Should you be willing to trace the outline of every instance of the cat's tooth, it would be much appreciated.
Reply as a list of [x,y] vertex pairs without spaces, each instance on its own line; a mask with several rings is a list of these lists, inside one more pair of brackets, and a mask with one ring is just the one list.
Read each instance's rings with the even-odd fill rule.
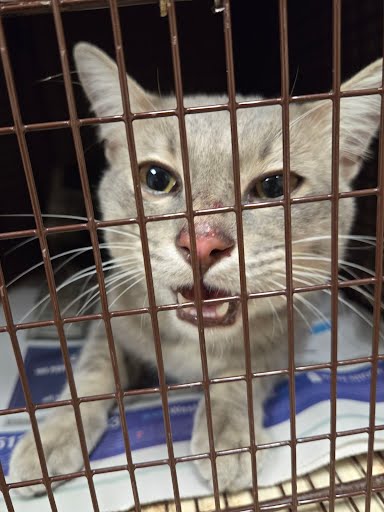
[[177,299],[179,304],[181,304],[185,303],[190,302],[187,298],[185,298],[179,291],[177,294]]
[[229,307],[229,302],[224,302],[218,306],[216,310],[217,316],[219,316],[221,317],[226,315],[228,311]]

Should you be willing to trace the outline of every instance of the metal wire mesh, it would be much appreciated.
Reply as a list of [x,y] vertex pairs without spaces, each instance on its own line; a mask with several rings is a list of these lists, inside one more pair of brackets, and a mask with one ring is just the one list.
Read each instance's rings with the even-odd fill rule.
[[[86,477],[94,510],[100,510],[93,480],[96,474],[125,470],[129,471],[136,510],[142,509],[134,473],[138,469],[150,466],[155,462],[133,463],[124,409],[124,396],[159,394],[162,402],[168,457],[155,463],[170,466],[176,512],[182,511],[176,467],[178,463],[204,458],[211,459],[215,510],[226,508],[233,510],[297,510],[301,505],[328,501],[329,511],[336,508],[340,498],[354,499],[358,496],[365,496],[365,510],[370,511],[373,493],[378,493],[384,489],[383,476],[373,476],[375,431],[384,430],[384,425],[375,425],[376,382],[378,362],[384,358],[379,352],[380,304],[383,277],[382,272],[384,206],[383,189],[384,157],[384,101],[381,107],[380,150],[377,187],[349,192],[339,191],[338,178],[339,152],[340,104],[342,98],[384,93],[382,87],[368,90],[340,91],[340,74],[341,0],[333,0],[333,85],[332,92],[292,96],[289,89],[288,31],[287,0],[279,0],[279,16],[281,67],[281,94],[278,98],[237,102],[232,41],[230,1],[222,2],[227,77],[228,103],[185,108],[175,6],[173,0],[167,0],[167,9],[175,84],[176,108],[161,111],[133,113],[130,107],[119,13],[119,7],[134,2],[114,0],[52,0],[45,2],[27,0],[22,2],[14,1],[0,3],[0,51],[13,118],[13,125],[0,127],[0,135],[16,134],[35,221],[35,228],[0,233],[0,240],[37,236],[39,242],[53,310],[53,320],[15,323],[2,269],[0,265],[0,289],[6,324],[0,327],[0,332],[8,333],[11,340],[27,406],[0,410],[0,416],[28,412],[44,478],[32,481],[7,484],[0,466],[0,485],[8,510],[14,511],[9,490],[41,482],[45,485],[52,511],[58,510],[51,483],[81,476]],[[194,217],[232,212],[236,218],[241,293],[236,296],[208,300],[209,305],[228,301],[240,302],[243,321],[243,335],[246,366],[244,375],[218,378],[209,377],[202,312],[203,300],[199,286],[195,287],[199,338],[203,376],[202,381],[170,385],[166,383],[158,320],[158,314],[164,311],[190,307],[194,303],[156,305],[147,232],[147,224],[165,220],[186,219],[191,237],[191,253],[194,282],[200,282],[200,271],[197,259]],[[35,14],[49,12],[54,24],[59,50],[69,116],[66,120],[24,124],[20,110],[14,76],[4,28],[4,16]],[[75,102],[62,17],[62,11],[102,7],[110,17],[124,113],[120,116],[79,118]],[[134,121],[175,115],[178,121],[185,187],[186,212],[151,216],[145,214],[141,192],[133,127]],[[71,129],[79,171],[87,221],[51,227],[46,226],[42,214],[26,137],[27,133],[54,129]],[[241,109],[254,108],[279,104],[282,108],[283,146],[285,197],[280,200],[244,204],[241,199],[237,112]],[[124,122],[134,185],[137,217],[100,221],[95,217],[80,131],[82,127],[118,122]],[[235,201],[233,206],[193,210],[185,116],[227,110],[230,120]],[[229,451],[215,451],[213,435],[209,386],[243,380],[247,390],[250,447],[229,450],[232,454],[246,452],[251,455],[253,488],[248,505],[223,504],[219,493],[216,458],[227,455]],[[290,145],[289,105],[293,103],[326,99],[332,101],[332,193],[324,195],[291,198],[289,193]],[[49,235],[85,231],[89,233],[97,272],[97,280],[102,309],[100,313],[66,317],[61,314],[48,242]],[[101,228],[137,224],[140,233],[148,294],[148,306],[124,311],[109,311],[97,231]],[[244,210],[283,207],[285,220],[286,288],[260,293],[247,292],[242,218]],[[292,276],[292,238],[291,209],[294,205],[329,200],[332,205],[332,282],[295,288]],[[375,277],[338,281],[338,242],[339,199],[374,195],[377,200]],[[71,399],[41,404],[33,404],[18,340],[19,331],[50,326],[56,328],[71,394]],[[89,397],[78,396],[64,329],[68,323],[102,320],[106,331],[115,384],[115,392]],[[154,336],[159,384],[152,388],[125,391],[121,385],[111,324],[113,319],[131,315],[149,315]],[[263,297],[287,297],[289,366],[285,369],[253,373],[251,365],[248,314],[248,302]],[[293,295],[324,289],[332,292],[332,355],[330,363],[295,366],[293,303]],[[340,361],[337,350],[339,289],[367,284],[375,286],[374,328],[371,355]],[[85,469],[70,475],[49,476],[36,417],[37,410],[73,405]],[[98,469],[91,469],[80,410],[80,404],[113,398],[118,402],[127,461],[124,465]],[[209,453],[176,457],[173,448],[168,402],[168,392],[185,388],[203,388],[208,420]],[[290,386],[290,441],[258,445],[255,438],[252,383],[255,379],[278,374],[289,376]],[[295,423],[295,373],[322,368],[331,370],[331,434],[297,438]],[[336,372],[338,367],[359,362],[369,362],[372,368],[372,379],[369,427],[338,432],[336,422]],[[258,489],[256,464],[258,452],[278,445],[291,447],[292,493],[283,492],[280,498],[262,500]],[[302,494],[298,486],[296,452],[296,445],[327,438],[330,442],[329,486],[319,489],[309,478],[309,490]],[[368,451],[366,467],[362,479],[352,484],[341,484],[336,465],[336,442],[339,437],[365,432],[368,436]]]

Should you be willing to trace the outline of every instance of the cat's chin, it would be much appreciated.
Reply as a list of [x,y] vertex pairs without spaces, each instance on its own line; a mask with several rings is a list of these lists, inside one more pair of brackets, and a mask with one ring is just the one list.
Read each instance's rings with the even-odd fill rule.
[[[204,327],[224,327],[233,325],[237,321],[239,310],[239,301],[224,301],[218,304],[203,303],[202,308],[202,315]],[[177,316],[180,320],[198,326],[198,314],[195,306],[190,307],[177,310]],[[201,291],[201,295],[202,299],[207,300],[218,299],[227,297],[232,294],[224,290],[206,287],[202,284]],[[175,291],[178,303],[181,304],[188,302],[193,302],[195,299],[195,288],[193,287],[184,287],[180,288]]]

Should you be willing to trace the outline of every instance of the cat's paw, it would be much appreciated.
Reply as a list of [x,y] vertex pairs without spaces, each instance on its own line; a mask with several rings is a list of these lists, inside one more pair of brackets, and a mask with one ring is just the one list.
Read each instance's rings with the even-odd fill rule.
[[[41,438],[43,445],[49,475],[51,476],[71,473],[80,469],[83,465],[83,459],[75,422],[73,417],[68,415],[68,417],[63,415],[61,418],[54,418],[50,419],[39,428]],[[38,455],[34,439],[32,433],[27,433],[18,443],[13,452],[10,463],[9,481],[16,482],[42,478],[42,473]],[[20,487],[14,490],[21,496],[28,497],[45,493],[46,489],[44,485],[40,484],[31,486]],[[54,482],[53,486],[58,484]]]
[[[214,444],[217,451],[248,447],[250,443],[248,417],[246,411],[242,414],[237,414],[233,409],[226,406],[221,407],[216,403],[212,408]],[[238,491],[252,486],[252,477],[251,456],[248,451],[241,453],[216,456],[216,464],[218,479],[219,491]],[[195,418],[191,444],[191,449],[193,454],[209,452],[206,417],[204,407],[201,403]],[[212,468],[210,459],[203,459],[195,461],[201,477],[213,488]],[[258,469],[262,463],[261,459],[264,451],[257,453]]]

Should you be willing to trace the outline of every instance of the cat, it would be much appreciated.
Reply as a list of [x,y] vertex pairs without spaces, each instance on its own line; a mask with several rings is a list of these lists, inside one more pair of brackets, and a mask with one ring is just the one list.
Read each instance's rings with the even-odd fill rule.
[[[154,119],[136,120],[133,125],[145,215],[155,215],[185,211],[182,162],[177,119],[173,116]],[[237,110],[242,198],[243,203],[269,202],[283,197],[282,107],[275,105]],[[231,134],[228,112],[188,114],[186,122],[194,210],[234,205]],[[292,198],[331,193],[332,146],[332,101],[324,101],[290,104],[290,190]],[[186,220],[182,218],[146,223],[157,305],[193,302],[195,297],[191,260],[191,240]],[[202,277],[201,294],[205,300],[240,294],[237,233],[235,214],[230,212],[195,217],[196,251]],[[244,246],[248,292],[261,292],[285,288],[286,281],[283,206],[258,208],[243,211]],[[292,204],[293,285],[327,283],[331,272],[331,201]],[[104,219],[130,218],[137,215],[130,161],[124,123],[100,123],[98,133],[104,144],[108,165],[98,189],[98,199]],[[245,373],[242,317],[239,301],[228,301],[217,305],[204,305],[202,311],[209,373],[210,377],[237,376]],[[378,128],[380,119],[380,94],[341,99],[339,191],[349,191]],[[282,295],[248,300],[248,309],[252,372],[287,368],[287,301]],[[165,372],[178,382],[190,382],[202,379],[202,371],[196,308],[161,311],[158,316]],[[121,114],[123,110],[117,66],[104,52],[92,45],[81,42],[74,48],[74,58],[82,86],[96,115],[100,117]],[[249,446],[250,442],[245,381],[211,384],[210,391],[215,449],[220,450]],[[127,293],[111,295],[108,299],[120,310],[141,307],[148,301],[138,225],[132,224],[105,231],[113,260],[120,263],[118,270],[130,285]],[[113,319],[112,324],[121,383],[125,388],[134,386],[142,365],[157,366],[150,319],[138,314]],[[49,474],[54,475],[74,472],[82,467],[83,461],[72,407],[57,408],[40,428]],[[95,321],[75,368],[75,378],[79,397],[116,391],[104,327]],[[236,490],[252,485],[250,454],[242,453],[216,458],[220,491]],[[33,436],[28,432],[16,446],[10,464],[11,482],[42,477]],[[81,403],[81,411],[88,449],[92,450],[105,429],[112,400]],[[162,97],[146,92],[128,75],[131,110],[137,112],[175,108],[174,95]],[[377,88],[382,84],[382,60],[377,60],[342,85],[343,91]],[[273,384],[273,379],[259,378],[253,380],[255,431],[257,443],[269,442],[262,426],[262,404]],[[191,453],[209,452],[205,406],[202,398],[194,419]],[[339,259],[343,257],[348,236],[354,218],[355,202],[350,198],[340,200],[339,233]],[[294,294],[296,355],[304,354],[305,299]],[[185,98],[186,105],[218,104],[228,101],[225,96],[196,95]],[[212,484],[211,464],[207,458],[195,462],[202,478]],[[44,486],[18,488],[20,495],[29,496],[44,491]],[[262,466],[266,450],[257,453],[258,468]],[[69,399],[70,393],[66,386],[59,399]],[[239,95],[238,100],[250,99]]]

